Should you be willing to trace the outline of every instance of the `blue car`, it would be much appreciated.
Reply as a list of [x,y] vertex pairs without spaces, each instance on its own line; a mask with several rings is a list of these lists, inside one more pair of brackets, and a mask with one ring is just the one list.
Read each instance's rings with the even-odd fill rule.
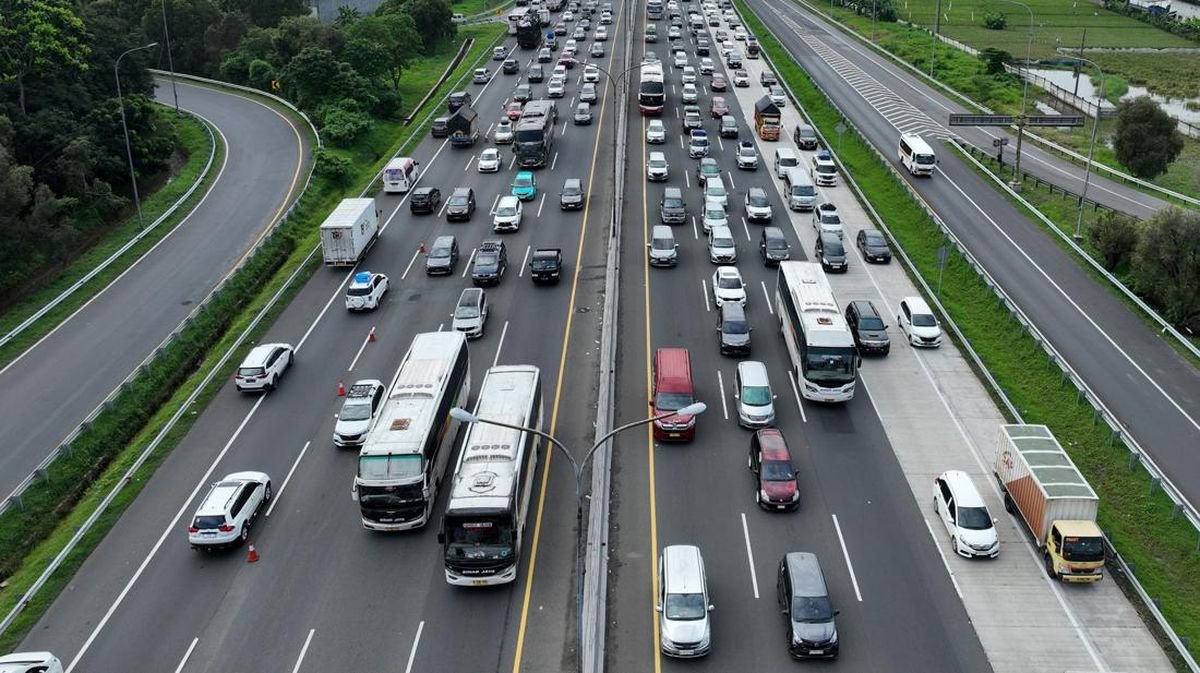
[[532,171],[520,171],[516,175],[511,185],[511,195],[523,201],[528,201],[532,200],[536,197],[537,191],[536,180]]

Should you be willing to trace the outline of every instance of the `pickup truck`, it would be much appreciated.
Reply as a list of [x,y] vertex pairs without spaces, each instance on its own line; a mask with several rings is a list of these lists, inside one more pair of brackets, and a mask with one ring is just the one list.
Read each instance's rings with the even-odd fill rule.
[[540,248],[534,250],[530,263],[530,273],[532,281],[536,284],[556,284],[560,279],[562,268],[562,261],[561,248]]

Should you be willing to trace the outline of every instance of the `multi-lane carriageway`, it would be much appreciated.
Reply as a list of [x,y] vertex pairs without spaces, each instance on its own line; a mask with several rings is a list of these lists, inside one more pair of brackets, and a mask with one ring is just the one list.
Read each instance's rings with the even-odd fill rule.
[[[433,529],[402,535],[372,535],[361,530],[349,491],[356,457],[330,448],[337,379],[389,378],[414,333],[445,328],[466,273],[468,252],[491,234],[486,210],[507,188],[513,167],[492,176],[474,172],[474,155],[429,138],[415,152],[425,169],[420,182],[450,192],[456,185],[474,186],[481,209],[468,225],[449,225],[439,216],[409,216],[404,197],[378,195],[388,227],[367,265],[392,277],[393,287],[381,311],[349,316],[340,306],[346,273],[316,274],[264,338],[297,344],[297,364],[274,394],[258,398],[223,390],[23,644],[25,649],[52,649],[78,671],[569,670],[573,665],[571,489],[562,463],[547,455],[537,489],[537,516],[518,584],[467,592],[445,585]],[[801,406],[784,374],[789,368],[768,299],[774,276],[758,262],[751,227],[738,223],[741,270],[749,284],[756,359],[767,361],[772,373],[780,419],[801,474],[804,504],[798,513],[770,516],[755,510],[744,462],[747,436],[728,415],[733,360],[720,359],[702,280],[712,274],[695,223],[676,227],[683,255],[678,269],[649,271],[642,251],[662,187],[644,184],[643,121],[627,99],[629,149],[625,188],[617,420],[645,417],[650,350],[663,344],[690,348],[700,397],[710,403],[694,445],[657,447],[639,431],[622,437],[615,450],[608,656],[611,670],[649,670],[668,665],[656,655],[652,570],[657,549],[679,541],[699,544],[706,555],[716,603],[714,650],[702,667],[777,669],[787,664],[782,624],[774,607],[773,567],[781,553],[801,547],[819,553],[842,613],[843,660],[837,665],[905,670],[985,671],[992,667],[956,590],[956,563],[932,540],[907,484],[920,482],[893,452],[893,431],[876,412],[874,364],[866,364],[863,388],[852,403],[834,407]],[[542,196],[528,208],[521,232],[505,236],[511,265],[501,286],[488,290],[493,312],[485,336],[471,346],[475,381],[493,363],[534,363],[543,369],[550,429],[571,447],[590,445],[603,267],[612,190],[606,135],[614,132],[608,81],[602,77],[595,125],[571,127],[568,116],[581,69],[574,69],[551,168],[537,173]],[[208,481],[240,469],[265,469],[276,481],[276,500],[254,533],[263,560],[247,566],[241,554],[194,554],[183,540],[183,524]],[[668,67],[670,185],[683,185],[691,214],[700,212],[694,165],[678,142],[678,74]],[[456,233],[464,253],[456,275],[433,279],[422,275],[418,247],[443,233]],[[521,272],[528,247],[562,247],[567,264],[564,283],[552,288],[535,288]],[[730,143],[716,140],[713,152],[729,178],[735,223],[746,187],[770,184],[767,155],[755,174],[735,169]],[[518,78],[498,75],[474,92],[481,119],[496,121]],[[641,16],[620,2],[604,67],[620,72],[623,35],[641,36]],[[580,214],[559,212],[553,198],[567,177],[584,178],[590,206]],[[785,226],[796,259],[811,246],[809,230]],[[949,348],[928,356],[895,352],[887,365],[953,356]],[[744,94],[725,93],[749,134]],[[1019,537],[1011,536],[1005,554],[1020,558]],[[776,189],[768,189],[778,219],[785,214]],[[379,341],[365,343],[373,327]]]

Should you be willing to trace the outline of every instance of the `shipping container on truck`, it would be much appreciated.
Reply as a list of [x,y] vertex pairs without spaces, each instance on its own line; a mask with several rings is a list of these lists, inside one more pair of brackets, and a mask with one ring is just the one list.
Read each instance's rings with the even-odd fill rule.
[[763,141],[774,141],[780,139],[781,115],[778,106],[774,104],[768,96],[764,96],[755,103],[754,119],[756,132]]
[[358,263],[377,239],[379,235],[379,213],[373,198],[350,198],[344,200],[335,208],[321,225],[320,230],[324,263],[330,266],[352,266]]
[[1095,522],[1100,499],[1046,425],[1002,425],[999,430],[993,470],[1003,492],[1006,511],[1019,514],[1032,533],[1049,576],[1066,582],[1095,582],[1103,577],[1104,549],[1103,533]]

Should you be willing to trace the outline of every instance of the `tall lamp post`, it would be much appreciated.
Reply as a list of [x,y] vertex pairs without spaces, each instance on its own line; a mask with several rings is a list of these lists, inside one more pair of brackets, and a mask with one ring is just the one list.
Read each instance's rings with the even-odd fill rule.
[[[1020,169],[1021,163],[1023,134],[1027,109],[1027,94],[1029,86],[1027,75],[1022,75],[1023,84],[1021,113],[1017,122],[1018,129],[1016,153],[1012,180],[1011,184],[1015,187],[1020,185]],[[1025,65],[1026,69],[1031,61],[1034,32],[1034,14],[1030,6],[1019,0],[1002,0],[1002,1],[1021,6],[1029,12],[1030,21]]]
[[165,45],[168,58],[168,63],[171,80],[175,111],[176,115],[180,114],[175,72],[173,65],[173,58],[171,49],[167,17],[166,8],[166,0],[162,0],[161,7]]
[[130,141],[122,95],[119,71],[120,62],[125,56],[133,52],[147,49],[157,46],[159,42],[152,42],[145,45],[129,49],[118,56],[114,64],[114,73],[119,101],[120,113],[124,136],[131,179],[131,183],[139,224],[139,230],[144,225],[137,184],[136,172],[134,168]]
[[1103,73],[1099,65],[1094,61],[1081,57],[1075,57],[1075,60],[1086,62],[1096,68],[1099,75],[1099,85],[1097,95],[1096,110],[1085,171],[1085,179],[1083,189],[1080,196],[1076,227],[1073,237],[1079,241],[1082,236],[1081,232],[1084,203],[1090,182],[1090,177],[1098,129],[1101,119],[1104,86]]
[[[611,430],[594,443],[581,460],[576,460],[569,449],[552,435],[538,429],[510,424],[496,420],[479,417],[461,408],[455,407],[450,410],[450,416],[463,423],[483,423],[534,434],[550,442],[565,458],[571,466],[575,482],[576,522],[576,576],[577,580],[576,595],[578,614],[577,635],[582,641],[583,623],[583,568],[584,546],[583,523],[583,480],[589,463],[595,452],[615,435],[621,432],[673,416],[698,416],[706,410],[706,404],[701,401],[672,412],[658,415],[624,424]],[[577,646],[577,664],[581,673],[583,670],[581,641]]]

